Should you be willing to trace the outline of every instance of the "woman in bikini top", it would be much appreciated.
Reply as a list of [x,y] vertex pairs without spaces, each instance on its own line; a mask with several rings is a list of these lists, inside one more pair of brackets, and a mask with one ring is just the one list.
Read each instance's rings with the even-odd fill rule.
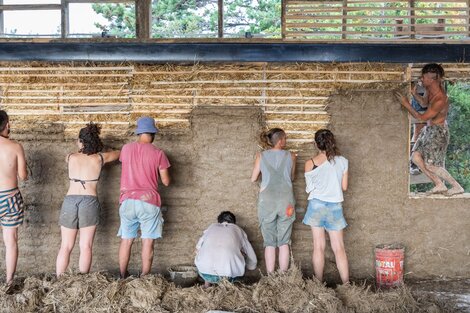
[[86,195],[97,196],[97,184],[101,176],[101,171],[104,164],[117,160],[120,154],[120,151],[101,152],[103,148],[103,144],[99,138],[100,128],[97,124],[90,123],[86,127],[81,129],[77,143],[79,150],[77,153],[72,153],[67,156],[66,160],[68,164],[68,172],[70,184],[67,195]]
[[61,246],[57,257],[56,270],[57,277],[64,273],[68,266],[72,250],[75,244],[77,234],[80,233],[80,249],[79,270],[83,273],[88,273],[91,266],[93,241],[97,225],[99,223],[100,207],[97,197],[97,183],[100,178],[102,167],[107,163],[119,159],[120,151],[102,152],[103,148],[103,143],[99,137],[100,131],[100,127],[96,124],[90,123],[85,127],[80,130],[77,144],[80,151],[68,155],[66,159],[68,166],[68,170],[70,185],[62,206],[59,221],[61,228]]

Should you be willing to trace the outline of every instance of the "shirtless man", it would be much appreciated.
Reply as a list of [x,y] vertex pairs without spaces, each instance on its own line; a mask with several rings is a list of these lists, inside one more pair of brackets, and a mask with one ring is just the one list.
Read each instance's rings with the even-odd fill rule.
[[[464,190],[460,185],[447,171],[444,167],[445,158],[449,141],[449,133],[446,120],[449,108],[448,100],[445,92],[442,86],[442,80],[444,73],[442,66],[434,63],[424,65],[421,71],[422,75],[420,79],[426,90],[427,99],[416,95],[415,96],[420,103],[428,103],[428,107],[426,111],[422,113],[417,112],[410,104],[407,98],[398,92],[395,94],[401,103],[415,119],[428,122],[426,127],[421,131],[412,151],[412,161],[420,168],[422,172],[432,180],[435,185],[435,187],[429,191],[430,194],[445,193],[450,196],[464,192]],[[448,190],[445,184],[441,179],[449,183],[453,187]]]
[[17,243],[18,233],[18,228],[23,222],[24,215],[23,206],[23,200],[20,192],[18,188],[18,179],[23,180],[27,180],[27,169],[24,151],[22,145],[9,139],[10,125],[8,116],[5,111],[0,110],[0,223],[2,227],[4,244],[6,249],[6,283],[11,285],[16,269],[18,254],[18,247]]

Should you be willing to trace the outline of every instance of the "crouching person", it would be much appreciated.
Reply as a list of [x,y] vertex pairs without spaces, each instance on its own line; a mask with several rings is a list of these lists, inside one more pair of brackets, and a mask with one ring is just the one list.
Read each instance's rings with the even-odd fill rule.
[[241,228],[236,225],[236,218],[234,214],[228,211],[223,211],[218,217],[218,222],[211,225],[205,230],[196,247],[197,251],[195,261],[199,274],[205,281],[204,287],[208,287],[214,283],[218,283],[222,278],[226,278],[230,281],[234,281],[238,277],[244,276],[245,271],[245,267],[250,270],[255,270],[257,263],[257,258],[245,232]]

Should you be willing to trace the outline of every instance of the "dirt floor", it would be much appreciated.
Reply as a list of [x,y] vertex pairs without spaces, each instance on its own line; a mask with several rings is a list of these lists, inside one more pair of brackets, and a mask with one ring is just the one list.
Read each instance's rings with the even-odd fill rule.
[[49,275],[31,276],[24,279],[17,279],[14,286],[0,291],[0,312],[182,312],[194,313],[215,310],[234,312],[279,312],[292,313],[299,312],[351,313],[356,312],[361,313],[374,312],[401,313],[424,312],[428,313],[449,312],[465,312],[470,306],[465,307],[454,297],[445,297],[433,292],[432,284],[428,283],[424,286],[415,285],[384,291],[373,291],[373,287],[363,283],[329,288],[312,279],[303,279],[299,269],[294,267],[286,273],[263,276],[257,283],[249,284],[223,282],[219,285],[204,289],[199,285],[187,288],[181,288],[159,276],[150,275],[140,278],[130,278],[123,280],[118,280],[105,273],[96,273],[85,275],[67,274],[58,279]]

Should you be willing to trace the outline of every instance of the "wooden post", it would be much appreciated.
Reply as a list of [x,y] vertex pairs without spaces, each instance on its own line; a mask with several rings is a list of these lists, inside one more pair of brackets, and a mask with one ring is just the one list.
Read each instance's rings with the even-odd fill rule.
[[467,17],[467,27],[468,32],[467,36],[469,36],[470,38],[470,0],[467,0],[467,13],[466,11]]
[[281,0],[281,38],[284,39],[285,39],[286,35],[286,10],[287,0]]
[[413,0],[409,0],[410,11],[410,16],[412,16],[410,19],[410,30],[411,32],[410,37],[411,39],[415,39],[416,38],[415,34],[416,29],[415,27],[416,19],[414,18],[415,12],[414,7],[415,9],[415,1]]
[[224,30],[224,25],[223,16],[224,18],[223,9],[223,0],[218,0],[218,38],[223,38]]
[[[2,10],[0,10],[0,36],[4,36],[5,32],[4,25],[4,11]],[[3,0],[0,0],[0,5],[3,5]]]
[[61,38],[65,39],[66,38],[68,37],[69,33],[69,3],[65,0],[61,0]]
[[342,32],[341,37],[342,39],[346,39],[346,33],[345,33],[347,30],[347,15],[348,13],[347,8],[348,4],[348,0],[343,0],[342,15]]
[[145,40],[150,38],[151,34],[151,16],[152,12],[151,7],[151,0],[136,0],[135,4],[136,22],[136,37],[141,40]]

